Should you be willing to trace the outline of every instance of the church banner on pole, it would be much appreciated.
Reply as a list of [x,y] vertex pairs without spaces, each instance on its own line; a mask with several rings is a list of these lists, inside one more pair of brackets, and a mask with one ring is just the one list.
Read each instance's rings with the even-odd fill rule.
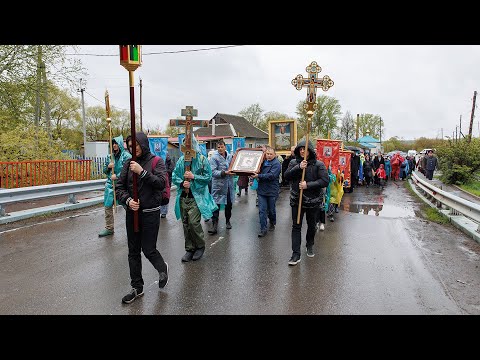
[[316,148],[317,155],[317,159],[323,161],[327,169],[331,164],[331,170],[334,175],[336,175],[339,168],[339,156],[342,143],[342,140],[322,139],[317,139]]
[[149,142],[149,146],[151,153],[160,157],[166,162],[166,158],[168,146],[168,136],[161,136],[149,135],[148,137],[147,135]]

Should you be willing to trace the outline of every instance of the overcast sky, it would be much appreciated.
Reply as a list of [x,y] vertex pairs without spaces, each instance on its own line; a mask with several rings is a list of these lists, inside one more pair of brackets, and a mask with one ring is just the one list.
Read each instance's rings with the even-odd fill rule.
[[[306,98],[306,89],[297,91],[290,81],[298,74],[307,75],[305,68],[314,60],[322,69],[318,77],[329,75],[335,84],[326,92],[318,88],[317,95],[325,94],[339,100],[343,116],[348,110],[355,119],[357,113],[369,113],[381,116],[385,125],[383,140],[396,136],[405,139],[424,137],[433,138],[443,136],[451,136],[462,117],[462,132],[467,135],[470,120],[474,90],[480,90],[480,45],[446,45],[425,46],[387,45],[249,45],[204,51],[151,54],[156,53],[218,47],[222,45],[142,45],[143,63],[135,72],[135,105],[138,114],[140,103],[139,79],[142,79],[143,130],[159,125],[165,129],[169,120],[177,117],[186,105],[193,105],[198,111],[198,119],[210,119],[217,113],[235,114],[252,104],[259,103],[263,110],[281,112],[296,118],[296,104]],[[109,90],[111,106],[130,110],[128,72],[119,64],[118,45],[81,45],[79,53],[110,54],[115,56],[96,56],[78,55],[88,72],[85,100],[87,106],[104,105],[105,90]],[[477,96],[477,107],[473,130],[473,136],[479,136],[479,96]]]

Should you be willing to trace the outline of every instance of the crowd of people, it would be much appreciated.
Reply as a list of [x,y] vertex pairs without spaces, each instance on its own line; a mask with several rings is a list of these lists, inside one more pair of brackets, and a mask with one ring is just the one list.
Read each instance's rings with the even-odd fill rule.
[[[205,235],[201,220],[209,224],[207,232],[211,237],[219,232],[220,212],[224,211],[226,232],[233,228],[231,221],[235,196],[240,197],[242,190],[248,196],[248,188],[255,189],[258,209],[258,238],[266,237],[269,231],[274,231],[277,222],[276,205],[281,187],[289,187],[292,224],[291,233],[291,256],[287,265],[295,267],[302,259],[302,223],[305,215],[307,225],[304,250],[307,257],[315,257],[315,232],[324,230],[327,217],[333,223],[343,196],[344,173],[339,170],[335,173],[321,161],[317,157],[313,144],[302,141],[292,147],[289,155],[284,157],[278,156],[273,148],[263,145],[264,159],[260,169],[249,175],[238,176],[229,170],[233,155],[227,151],[225,141],[217,141],[217,149],[204,157],[195,136],[192,135],[192,148],[196,152],[188,162],[182,155],[174,165],[168,155],[166,161],[150,152],[147,135],[138,131],[134,145],[130,136],[126,139],[127,149],[122,148],[123,139],[120,135],[113,140],[113,154],[105,169],[107,176],[104,201],[106,227],[98,236],[102,237],[114,234],[113,213],[114,201],[125,208],[128,257],[131,290],[121,299],[127,305],[144,294],[141,251],[159,273],[158,288],[164,288],[168,282],[168,265],[157,248],[157,240],[161,218],[165,218],[169,207],[161,202],[165,191],[172,183],[177,189],[173,203],[176,219],[182,221],[185,253],[181,259],[183,263],[200,260],[205,252]],[[388,180],[405,180],[417,165],[430,180],[437,165],[437,159],[430,153],[416,163],[412,157],[403,158],[398,152],[389,157],[378,153],[371,159],[369,154],[352,154],[352,186],[364,185],[368,188],[371,184],[384,187]]]

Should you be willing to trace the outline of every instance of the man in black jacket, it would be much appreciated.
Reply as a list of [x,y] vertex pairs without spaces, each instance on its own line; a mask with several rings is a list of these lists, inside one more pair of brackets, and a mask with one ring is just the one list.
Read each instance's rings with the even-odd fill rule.
[[[125,163],[116,186],[116,196],[119,202],[126,205],[126,227],[128,243],[128,258],[132,290],[122,298],[122,302],[128,304],[144,294],[143,289],[144,282],[142,275],[141,250],[159,273],[159,288],[166,287],[168,280],[168,265],[156,247],[160,221],[160,212],[162,193],[166,184],[167,173],[163,159],[159,159],[156,165],[152,170],[152,162],[155,157],[150,151],[147,136],[142,132],[136,132],[136,138],[137,144],[132,146],[131,136],[127,137],[127,145],[130,152],[136,151],[137,161],[129,160]],[[133,200],[133,173],[137,174],[138,201]],[[138,219],[139,231],[134,233],[134,211],[138,211]]]
[[[323,205],[324,197],[324,189],[329,183],[329,177],[328,172],[323,162],[316,159],[316,155],[313,145],[309,141],[307,153],[307,161],[303,160],[305,153],[305,141],[300,141],[294,150],[295,158],[291,160],[285,174],[286,180],[290,181],[291,186],[290,195],[290,205],[292,208],[292,250],[293,252],[288,264],[293,266],[299,263],[301,258],[301,231],[303,216],[305,213],[308,227],[306,237],[306,249],[308,258],[315,255],[313,248],[316,229],[316,214],[319,207]],[[300,190],[301,187],[303,191],[300,222],[298,225],[297,220]],[[303,169],[305,169],[305,175],[303,183],[301,182]]]

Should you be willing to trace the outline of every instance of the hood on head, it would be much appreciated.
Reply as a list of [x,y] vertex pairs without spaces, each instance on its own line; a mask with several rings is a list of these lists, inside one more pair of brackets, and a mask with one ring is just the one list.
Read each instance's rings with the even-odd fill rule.
[[[120,154],[124,152],[122,151],[125,151],[123,137],[124,136],[120,135],[112,139],[112,147],[115,142],[117,144],[119,148],[119,152]],[[113,152],[113,149],[112,150]]]
[[[136,141],[140,146],[142,150],[142,154],[139,158],[143,158],[152,152],[150,152],[150,151],[148,139],[146,134],[142,132],[136,132]],[[130,134],[126,139],[127,143],[127,147],[128,146],[128,142],[131,138]],[[137,145],[132,144],[132,148],[133,147]],[[123,142],[123,137],[122,140]],[[133,153],[133,148],[132,151]]]
[[[315,149],[313,146],[312,142],[309,141],[308,148],[308,160],[315,159],[316,159],[316,154]],[[306,141],[307,140],[301,140],[297,145],[295,148],[294,153],[297,158],[300,157],[300,147],[305,147]]]

